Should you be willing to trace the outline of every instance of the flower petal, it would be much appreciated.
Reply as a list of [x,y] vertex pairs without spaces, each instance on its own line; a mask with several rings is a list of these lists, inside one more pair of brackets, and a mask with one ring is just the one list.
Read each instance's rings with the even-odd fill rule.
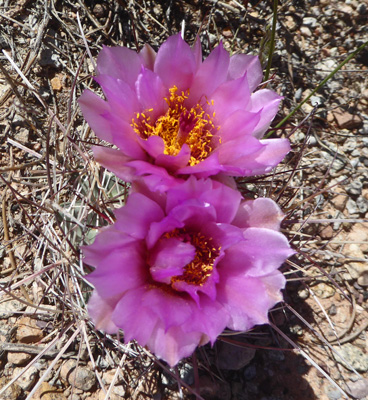
[[168,238],[166,239],[160,240],[151,253],[149,264],[151,265],[150,272],[154,280],[162,283],[170,284],[172,277],[183,275],[184,267],[192,261],[196,254],[196,250],[194,246],[189,243],[184,242],[175,238]]
[[169,37],[161,46],[158,51],[154,67],[154,72],[158,74],[167,88],[177,87],[179,92],[187,90],[191,86],[196,68],[196,61],[191,49],[187,43],[181,38],[180,34]]
[[160,358],[164,359],[172,368],[182,359],[191,355],[197,346],[205,344],[209,340],[199,332],[188,332],[190,333],[183,332],[182,328],[178,326],[173,326],[167,331],[165,331],[164,327],[159,325],[154,331],[153,334],[147,344],[150,350]]
[[139,54],[142,64],[144,67],[149,69],[152,71],[154,67],[154,63],[156,58],[156,53],[152,47],[148,44],[146,43],[143,47]]
[[[168,91],[165,87],[160,77],[156,74],[148,69],[143,68],[141,73],[138,76],[137,80],[135,84],[137,96],[140,103],[142,111],[153,109],[152,114],[151,112],[150,116],[152,120],[156,120],[159,115],[164,115],[168,107],[166,102],[165,102],[164,98],[168,96]],[[140,109],[136,109],[136,112],[141,110]]]
[[139,193],[131,193],[125,205],[125,206],[115,211],[117,219],[115,223],[115,229],[125,233],[130,236],[139,239],[144,239],[149,231],[150,227],[153,222],[161,221],[164,217],[164,212],[158,204],[149,198]]
[[[226,82],[219,86],[215,91],[211,97],[213,101],[213,107],[216,114],[216,118],[219,122],[220,127],[223,121],[231,115],[234,111],[241,109],[245,109],[249,102],[251,97],[246,74],[244,76],[238,79]],[[253,108],[248,111],[254,112]],[[213,113],[209,112],[210,116]]]
[[232,224],[240,227],[241,228],[255,227],[271,229],[277,231],[280,229],[280,224],[284,216],[284,215],[279,207],[275,202],[268,198],[257,198],[259,199],[245,201],[241,204],[233,221]]
[[227,75],[229,64],[229,54],[223,47],[221,42],[210,54],[200,66],[194,78],[194,80],[190,89],[190,93],[188,103],[192,103],[197,104],[201,99],[204,101],[211,96],[215,89],[220,85],[225,82]]
[[121,80],[108,75],[102,75],[102,74],[94,78],[100,85],[103,90],[106,97],[111,108],[114,112],[118,113],[121,118],[126,121],[130,123],[134,115],[140,108],[136,93],[130,88],[128,84]]
[[233,80],[242,77],[246,72],[250,92],[253,92],[261,82],[263,77],[263,73],[261,64],[259,60],[258,56],[254,56],[245,54],[237,54],[230,57],[230,62],[228,74],[229,79]]
[[88,302],[88,312],[90,317],[94,323],[96,329],[105,331],[106,333],[113,334],[117,332],[119,328],[115,325],[111,318],[113,312],[117,302],[115,298],[104,299],[100,297],[95,290]]
[[130,158],[125,155],[120,151],[115,149],[107,148],[99,146],[94,146],[92,148],[95,160],[110,171],[117,175],[121,179],[128,182],[134,179],[135,173],[135,169],[132,168],[126,165]]
[[97,58],[97,68],[99,73],[111,76],[122,80],[128,84],[133,89],[136,80],[141,69],[141,59],[138,54],[134,51],[125,47],[115,46],[117,47],[108,47],[104,46]]
[[142,245],[136,242],[122,249],[118,249],[110,253],[97,267],[93,272],[86,277],[87,280],[93,284],[101,297],[106,298],[112,297],[120,294],[121,295],[127,290],[142,286],[148,280],[148,273],[145,261],[142,257]]
[[257,138],[262,138],[264,134],[269,127],[271,123],[278,111],[280,102],[282,98],[276,93],[270,90],[266,89],[262,89],[252,94],[250,103],[247,106],[247,110],[256,113],[261,111],[260,120],[253,132],[253,136]]

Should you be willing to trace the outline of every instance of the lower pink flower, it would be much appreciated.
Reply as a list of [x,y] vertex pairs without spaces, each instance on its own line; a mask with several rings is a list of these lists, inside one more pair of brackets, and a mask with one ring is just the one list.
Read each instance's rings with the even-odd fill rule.
[[101,230],[93,244],[83,248],[86,263],[97,268],[87,278],[96,288],[88,304],[89,313],[97,328],[113,334],[122,328],[126,342],[134,339],[173,366],[181,359],[192,354],[196,347],[209,342],[213,343],[226,327],[235,330],[250,330],[254,325],[268,323],[268,310],[282,299],[281,291],[285,284],[285,278],[277,268],[293,253],[285,237],[278,231],[283,215],[276,203],[266,198],[244,201],[238,191],[211,179],[201,180],[192,177],[183,183],[170,189],[165,193],[153,193],[141,182],[136,182],[125,206],[116,211],[116,223]]

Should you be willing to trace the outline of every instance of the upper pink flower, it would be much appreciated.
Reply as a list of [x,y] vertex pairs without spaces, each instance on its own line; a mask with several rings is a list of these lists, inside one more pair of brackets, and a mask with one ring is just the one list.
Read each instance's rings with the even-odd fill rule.
[[190,355],[197,346],[209,342],[213,343],[225,327],[235,330],[248,330],[257,324],[268,323],[268,310],[282,299],[280,291],[284,286],[285,278],[278,269],[285,259],[293,253],[286,239],[278,230],[283,215],[277,205],[270,199],[262,198],[252,201],[243,201],[239,192],[212,179],[200,180],[190,177],[187,181],[169,189],[166,193],[152,192],[141,182],[136,182],[125,206],[116,211],[116,223],[100,231],[92,245],[83,248],[86,263],[97,268],[86,278],[96,287],[88,306],[89,313],[97,328],[113,333],[123,328],[125,342],[134,339],[173,366],[182,358]]
[[78,101],[87,121],[98,137],[116,145],[119,150],[95,146],[94,153],[97,161],[126,181],[132,181],[138,176],[148,176],[147,183],[153,188],[165,190],[186,175],[194,175],[198,178],[222,174],[234,176],[248,176],[267,172],[279,163],[290,149],[288,139],[261,139],[277,112],[281,98],[272,90],[262,89],[252,93],[262,81],[262,69],[257,56],[241,54],[230,56],[220,43],[203,62],[200,42],[196,42],[192,49],[178,34],[167,39],[156,53],[147,44],[139,54],[125,47],[104,47],[97,59],[98,76],[94,79],[101,85],[107,100],[102,99],[86,89]]

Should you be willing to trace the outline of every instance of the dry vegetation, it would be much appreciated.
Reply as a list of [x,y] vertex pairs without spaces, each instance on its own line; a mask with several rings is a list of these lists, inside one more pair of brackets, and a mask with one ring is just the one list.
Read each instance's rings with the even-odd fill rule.
[[[113,209],[123,206],[128,186],[93,161],[90,146],[99,142],[84,121],[78,107],[77,99],[85,88],[100,91],[93,79],[93,61],[103,45],[122,45],[139,50],[146,42],[156,49],[170,35],[184,29],[185,39],[191,44],[199,34],[206,55],[221,39],[228,51],[258,54],[267,63],[272,12],[272,1],[143,1],[117,1],[0,0],[0,155],[0,192],[2,207],[0,261],[0,399],[173,399],[177,398],[218,399],[311,399],[368,398],[367,378],[368,364],[367,344],[368,230],[367,224],[368,196],[367,170],[368,164],[368,52],[365,48],[272,135],[290,137],[293,149],[283,164],[271,175],[238,181],[240,189],[249,197],[269,196],[278,202],[286,214],[283,230],[298,253],[282,268],[289,281],[285,294],[285,301],[269,314],[271,324],[235,336],[226,331],[213,348],[206,346],[172,370],[135,343],[123,344],[119,337],[111,337],[95,330],[86,313],[86,303],[92,289],[84,279],[89,270],[81,258],[79,245],[93,241],[97,228],[113,222]],[[327,0],[318,2],[290,0],[279,6],[276,44],[269,85],[285,97],[276,124],[310,94],[321,80],[367,39],[368,2]],[[342,354],[346,362],[341,362],[336,354]]]

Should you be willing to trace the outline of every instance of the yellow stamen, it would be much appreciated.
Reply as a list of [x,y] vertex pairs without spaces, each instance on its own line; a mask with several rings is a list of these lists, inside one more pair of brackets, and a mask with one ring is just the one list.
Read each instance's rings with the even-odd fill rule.
[[[149,120],[153,109],[144,110],[144,113],[137,113],[131,124],[134,130],[141,138],[146,139],[152,136],[158,136],[162,138],[165,144],[164,154],[175,156],[179,153],[182,147],[185,143],[190,147],[191,155],[188,165],[195,165],[207,158],[218,144],[220,139],[214,136],[219,128],[214,124],[215,112],[212,117],[203,110],[202,104],[197,104],[190,109],[187,109],[184,103],[189,95],[189,91],[185,92],[177,93],[178,89],[175,85],[169,90],[170,94],[169,98],[164,98],[169,108],[165,115],[161,116],[154,122]],[[213,105],[213,99],[210,104]]]

